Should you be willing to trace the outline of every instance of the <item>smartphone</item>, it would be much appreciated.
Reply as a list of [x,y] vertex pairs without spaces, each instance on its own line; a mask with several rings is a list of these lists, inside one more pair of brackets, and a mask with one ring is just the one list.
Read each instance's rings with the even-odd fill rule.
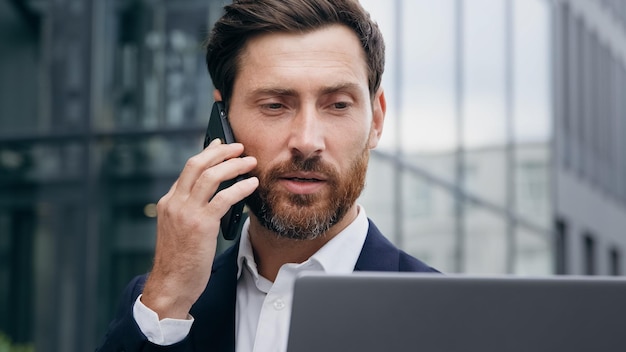
[[[235,142],[231,127],[228,121],[228,118],[224,104],[221,102],[215,102],[213,105],[204,141],[204,148],[206,148],[212,140],[219,138],[225,144],[231,143]],[[229,210],[221,220],[220,229],[223,236],[226,240],[231,240],[235,239],[241,229],[245,202],[241,200],[230,208]],[[231,186],[235,183],[244,179],[244,176],[240,175],[233,179],[222,182],[219,186],[216,193]]]

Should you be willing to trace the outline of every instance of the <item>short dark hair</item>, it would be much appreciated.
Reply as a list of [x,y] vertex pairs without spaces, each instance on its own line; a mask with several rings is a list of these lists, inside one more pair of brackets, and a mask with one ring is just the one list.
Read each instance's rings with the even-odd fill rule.
[[368,68],[368,81],[370,94],[372,98],[380,86],[384,69],[384,40],[378,26],[357,0],[234,0],[232,4],[225,6],[225,13],[215,24],[209,36],[206,49],[206,64],[214,86],[221,92],[223,101],[229,102],[239,67],[242,50],[250,38],[265,33],[304,33],[335,24],[345,25],[354,31],[363,47]]

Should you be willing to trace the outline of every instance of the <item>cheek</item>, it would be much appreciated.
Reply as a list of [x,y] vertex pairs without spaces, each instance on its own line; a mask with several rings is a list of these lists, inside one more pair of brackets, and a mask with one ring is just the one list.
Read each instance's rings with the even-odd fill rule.
[[264,151],[274,148],[277,144],[278,138],[260,124],[252,122],[248,122],[235,119],[231,120],[231,125],[236,141],[244,145],[244,154],[252,156],[262,160]]
[[267,136],[260,133],[255,133],[240,141],[244,146],[244,153],[251,156],[254,156],[257,160],[258,167],[265,167],[278,159],[284,159],[286,154],[282,151],[286,150],[281,143],[279,143],[278,139],[273,136]]
[[332,132],[333,134],[332,139],[328,139],[334,141],[335,147],[348,154],[353,156],[362,151],[364,147],[368,146],[370,138],[370,130],[368,126],[359,125],[355,127],[354,125],[349,128],[343,129],[336,129]]
[[[257,164],[254,173],[258,175],[268,170],[280,160],[278,159],[285,159],[285,157],[279,157],[280,148],[278,147],[277,143],[274,143],[272,138],[268,138],[271,142],[266,143],[266,139],[257,134],[252,136],[252,138],[246,138],[240,141],[244,146],[244,154],[255,157],[257,160]],[[255,136],[259,136],[256,139]]]

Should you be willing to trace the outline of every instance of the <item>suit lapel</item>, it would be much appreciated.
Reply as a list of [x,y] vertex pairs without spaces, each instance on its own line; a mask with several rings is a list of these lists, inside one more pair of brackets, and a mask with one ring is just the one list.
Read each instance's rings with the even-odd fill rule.
[[192,330],[194,343],[195,346],[211,346],[211,350],[234,352],[235,342],[235,318],[237,275],[237,266],[236,261],[239,244],[239,240],[218,257],[214,264],[210,280],[204,292],[191,309],[191,314],[195,319],[194,326]]
[[374,225],[372,221],[368,219],[369,224],[368,233],[359,257],[355,266],[355,271],[399,271],[399,260],[400,252],[391,242],[384,237],[378,228]]

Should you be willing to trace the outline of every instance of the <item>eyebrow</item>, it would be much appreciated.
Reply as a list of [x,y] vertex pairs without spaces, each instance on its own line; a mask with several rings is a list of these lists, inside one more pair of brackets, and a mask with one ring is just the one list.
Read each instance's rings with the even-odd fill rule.
[[273,88],[259,88],[252,91],[251,94],[253,96],[260,96],[264,95],[275,96],[298,96],[297,92],[293,89],[272,87]]
[[[267,95],[271,96],[290,96],[295,97],[300,94],[294,89],[289,88],[269,87],[259,88],[252,91],[250,95],[255,96]],[[343,91],[358,91],[360,88],[358,84],[350,82],[342,82],[329,86],[323,87],[318,91],[322,94],[325,95]]]
[[330,94],[343,91],[351,91],[349,92],[357,91],[360,89],[359,85],[355,83],[349,82],[346,82],[342,83],[338,83],[338,84],[327,87],[322,88],[321,92],[324,94]]

